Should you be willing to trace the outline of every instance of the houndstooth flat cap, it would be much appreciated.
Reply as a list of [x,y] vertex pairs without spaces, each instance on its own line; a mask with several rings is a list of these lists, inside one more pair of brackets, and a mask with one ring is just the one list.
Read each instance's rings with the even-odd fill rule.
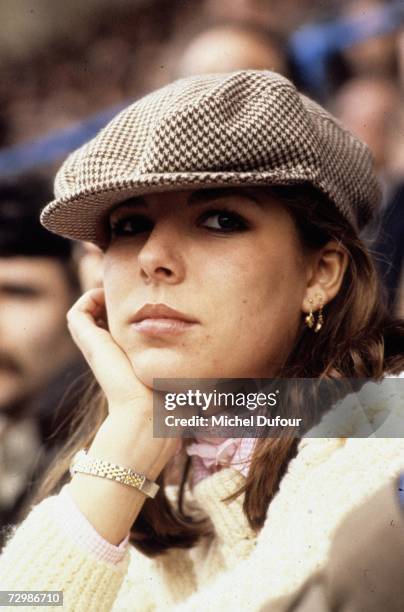
[[102,247],[106,244],[105,226],[108,213],[117,203],[134,196],[155,192],[219,186],[287,185],[308,182],[323,192],[358,232],[370,219],[380,203],[380,190],[374,173],[372,156],[367,146],[351,134],[331,115],[316,103],[299,93],[293,84],[283,76],[269,71],[245,70],[227,74],[201,75],[179,80],[148,95],[123,110],[93,139],[69,156],[57,174],[55,182],[55,199],[44,208],[41,217],[42,224],[51,231],[73,239],[90,241]]

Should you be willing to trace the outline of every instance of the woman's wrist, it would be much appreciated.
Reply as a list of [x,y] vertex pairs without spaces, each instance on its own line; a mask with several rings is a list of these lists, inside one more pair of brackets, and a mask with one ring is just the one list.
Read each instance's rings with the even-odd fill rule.
[[[97,432],[88,450],[88,456],[100,459],[143,474],[150,480],[154,482],[174,454],[178,444],[178,440],[154,438],[152,413],[149,407],[143,408],[140,401],[138,405],[109,406],[109,413]],[[147,498],[145,494],[133,487],[107,478],[86,473],[75,473],[70,484],[70,492],[77,506],[101,536],[114,545],[119,544],[126,536]]]
[[[119,482],[88,474],[77,473],[73,477],[69,486],[71,495],[79,509],[102,537],[114,545],[118,545],[127,534],[133,523],[136,519],[146,499],[145,495],[140,491]],[[88,451],[88,455],[131,468],[146,475],[151,480],[155,479],[154,473],[150,475],[152,465],[154,461],[142,452],[143,427],[130,423],[122,414],[119,418],[115,415],[107,417],[99,429]]]
[[140,512],[146,498],[144,494],[132,487],[127,486],[115,481],[87,474],[76,473],[69,484],[69,491],[77,507],[98,533],[106,540],[116,546],[124,539]]
[[143,414],[134,414],[133,406],[130,410],[123,409],[109,414],[101,426],[88,450],[88,455],[118,464],[144,474],[150,480],[156,479],[173,454],[171,450],[173,441],[153,438],[153,432],[152,419]]

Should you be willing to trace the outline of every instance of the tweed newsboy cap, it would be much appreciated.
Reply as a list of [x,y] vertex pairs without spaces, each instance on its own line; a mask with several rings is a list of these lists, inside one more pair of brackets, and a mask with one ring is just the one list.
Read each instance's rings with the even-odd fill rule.
[[308,182],[323,192],[358,232],[370,219],[380,203],[380,190],[374,173],[372,156],[367,146],[349,132],[331,115],[319,105],[300,93],[287,78],[269,71],[244,70],[226,74],[199,75],[179,80],[148,95],[123,110],[94,138],[69,156],[57,174],[55,182],[55,199],[44,208],[41,217],[42,224],[51,231],[73,239],[90,241],[102,247],[106,242],[105,227],[108,214],[115,204],[134,196],[155,192],[221,186],[287,185]]

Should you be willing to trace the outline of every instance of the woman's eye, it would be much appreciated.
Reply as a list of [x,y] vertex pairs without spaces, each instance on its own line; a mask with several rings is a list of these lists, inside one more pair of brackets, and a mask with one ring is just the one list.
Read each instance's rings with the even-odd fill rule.
[[111,235],[116,236],[123,236],[132,235],[144,232],[148,232],[152,230],[153,225],[152,221],[146,217],[141,216],[137,215],[133,215],[123,217],[115,220],[111,220],[110,225],[111,231]]
[[221,211],[211,211],[204,215],[202,226],[210,229],[223,232],[240,231],[245,230],[248,226],[245,220],[239,214],[223,210]]

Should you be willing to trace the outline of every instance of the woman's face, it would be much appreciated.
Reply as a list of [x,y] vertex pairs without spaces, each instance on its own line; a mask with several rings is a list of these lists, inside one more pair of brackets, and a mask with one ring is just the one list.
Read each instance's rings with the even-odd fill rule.
[[[261,189],[206,189],[197,191],[176,192],[138,197],[119,205],[110,215],[111,241],[104,258],[104,284],[109,328],[113,337],[126,353],[139,379],[148,386],[153,387],[153,378],[246,378],[275,376],[293,346],[302,315],[302,305],[307,284],[306,259],[292,218],[282,204]],[[163,304],[192,320],[187,323],[169,320],[169,313],[153,310],[135,315],[146,304]]]

